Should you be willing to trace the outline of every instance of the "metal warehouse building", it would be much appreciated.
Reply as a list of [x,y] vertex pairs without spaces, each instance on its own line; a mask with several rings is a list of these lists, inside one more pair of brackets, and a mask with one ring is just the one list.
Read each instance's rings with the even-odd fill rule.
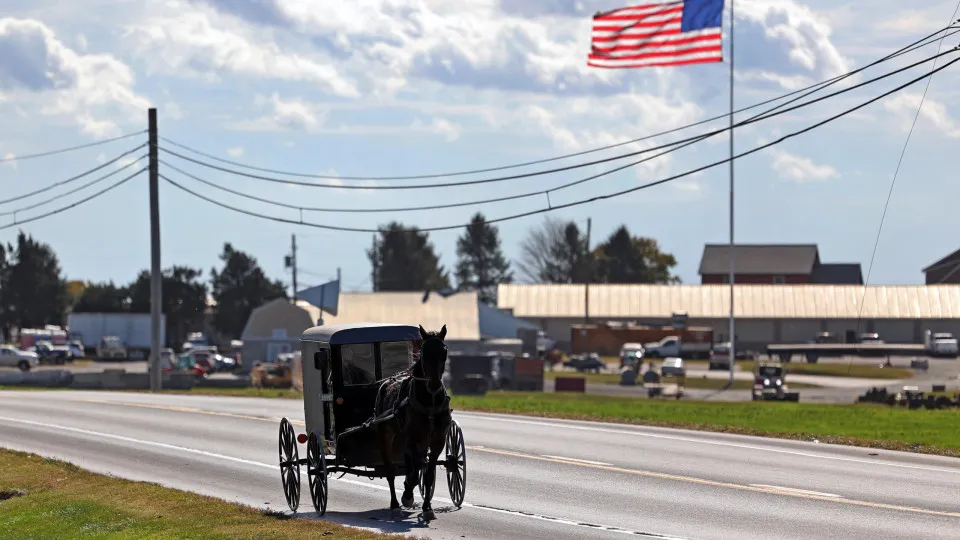
[[[758,348],[770,343],[807,342],[820,332],[831,332],[846,339],[858,332],[877,332],[883,340],[892,343],[921,343],[926,330],[960,334],[960,285],[916,286],[804,285],[736,285],[735,290],[735,307],[738,341],[742,346]],[[716,341],[726,340],[729,332],[729,285],[621,285],[597,284],[589,286],[589,304],[585,305],[585,285],[505,284],[498,287],[498,307],[520,318],[539,325],[563,348],[569,347],[571,325],[585,322],[600,323],[611,321],[645,324],[668,324],[673,314],[686,314],[690,325],[714,327]]]

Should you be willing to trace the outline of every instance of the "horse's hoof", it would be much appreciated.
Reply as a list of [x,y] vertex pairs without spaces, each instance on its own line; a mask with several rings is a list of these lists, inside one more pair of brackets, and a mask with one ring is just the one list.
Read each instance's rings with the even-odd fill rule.
[[408,497],[405,493],[402,497],[401,500],[401,504],[405,507],[409,508],[413,506],[414,504],[414,495],[411,493]]
[[432,521],[436,519],[435,513],[434,513],[432,509],[428,509],[423,511],[422,516],[424,521]]

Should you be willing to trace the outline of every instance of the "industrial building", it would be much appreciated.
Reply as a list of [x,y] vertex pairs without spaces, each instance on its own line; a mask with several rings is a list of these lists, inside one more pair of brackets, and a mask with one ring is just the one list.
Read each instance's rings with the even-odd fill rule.
[[[735,261],[735,284],[772,284],[776,285],[819,284],[830,284],[863,285],[863,277],[860,263],[825,263],[821,262],[817,244],[737,244],[733,246]],[[729,283],[730,245],[707,244],[704,249],[699,269],[702,285]]]
[[493,349],[519,352],[522,344],[518,336],[521,330],[541,330],[536,324],[522,320],[480,302],[475,292],[463,292],[446,295],[418,292],[340,292],[337,315],[322,312],[318,307],[302,300],[293,303],[285,299],[276,299],[253,310],[242,335],[244,364],[248,368],[261,361],[272,361],[278,354],[298,350],[300,334],[308,328],[320,324],[331,325],[367,322],[384,323],[421,324],[426,330],[438,330],[445,324],[447,328],[446,343],[451,351],[474,352]]
[[[738,285],[734,288],[737,337],[741,346],[758,349],[770,343],[808,342],[820,332],[831,332],[848,342],[862,332],[877,332],[884,341],[891,343],[921,343],[926,330],[960,335],[960,285],[920,286],[794,285]],[[645,324],[669,324],[674,314],[686,314],[689,325],[713,327],[716,341],[729,339],[729,285],[625,285],[599,284],[589,285],[589,302],[583,284],[503,284],[498,287],[498,307],[516,317],[541,326],[561,349],[569,346],[571,325],[585,322],[598,323],[609,321]]]

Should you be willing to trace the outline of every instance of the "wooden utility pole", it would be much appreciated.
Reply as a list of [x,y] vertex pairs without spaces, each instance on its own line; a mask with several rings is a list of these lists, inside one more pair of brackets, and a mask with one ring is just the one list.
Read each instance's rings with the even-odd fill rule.
[[162,389],[162,374],[160,365],[162,296],[162,284],[159,197],[158,136],[157,113],[156,108],[149,108],[148,113],[149,167],[149,199],[151,250],[150,295],[151,301],[151,349],[149,363],[149,374],[150,390],[155,391]]
[[589,324],[589,286],[593,269],[590,254],[590,240],[592,219],[588,218],[587,223],[586,240],[585,267],[584,284],[585,284],[584,325]]
[[296,243],[296,235],[292,233],[291,238],[291,255],[292,277],[293,297],[295,303],[297,299],[297,259],[296,254],[297,250]]

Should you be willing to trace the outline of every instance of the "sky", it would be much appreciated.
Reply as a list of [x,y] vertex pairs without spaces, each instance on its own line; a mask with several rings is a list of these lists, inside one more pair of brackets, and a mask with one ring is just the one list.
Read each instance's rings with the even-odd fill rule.
[[[534,167],[431,180],[357,181],[341,177],[426,175],[502,166],[584,151],[673,129],[729,112],[729,62],[666,68],[608,70],[586,67],[593,13],[629,5],[623,0],[358,0],[343,3],[314,0],[0,0],[0,199],[11,199],[106,164],[94,175],[45,193],[0,204],[0,241],[12,242],[20,229],[53,246],[68,279],[127,282],[150,265],[148,179],[144,173],[105,194],[47,218],[20,225],[15,222],[73,204],[142,167],[144,148],[112,161],[146,142],[147,109],[157,107],[162,174],[186,188],[234,207],[272,217],[369,230],[393,220],[423,228],[465,224],[476,210],[493,219],[616,192],[708,165],[730,155],[726,133],[655,160],[569,188],[508,202],[417,212],[335,213],[294,208],[391,208],[442,204],[541,191],[613,168],[624,159],[557,173],[479,185],[408,190],[342,189],[491,178],[613,157],[725,127],[727,118],[662,137]],[[737,243],[818,243],[823,262],[861,262],[865,275],[880,231],[870,284],[922,284],[922,268],[959,247],[955,153],[960,134],[960,67],[951,66],[933,77],[880,228],[890,185],[926,80],[813,131],[735,161],[735,226]],[[894,0],[738,0],[735,6],[734,97],[738,109],[856,69],[947,26],[957,6],[952,0],[905,4]],[[220,208],[160,180],[162,266],[185,265],[211,270],[225,241],[252,254],[271,277],[290,281],[283,262],[296,233],[301,286],[323,284],[341,269],[344,290],[370,290],[369,233],[334,231],[275,222]],[[522,238],[548,216],[591,226],[594,246],[624,223],[635,234],[653,238],[679,261],[675,271],[685,283],[695,283],[704,243],[729,242],[729,167],[723,164],[646,190],[498,224],[506,256],[515,261]],[[864,88],[736,130],[736,152],[747,151],[829,117],[931,70],[931,62]],[[224,173],[167,154],[166,149],[214,163],[165,141],[252,166],[333,178],[326,180],[262,173],[275,178],[333,185],[327,188],[291,185]],[[830,89],[835,91],[934,55],[937,43],[913,54],[881,64]],[[454,268],[458,228],[429,234],[447,270]],[[296,207],[286,208],[245,199],[185,177],[167,164],[217,185]],[[136,136],[72,152],[32,159],[15,158],[131,134]],[[111,179],[68,195],[69,190],[123,166]],[[960,44],[959,33],[943,41],[944,51]],[[724,14],[724,44],[730,46],[728,12]]]

